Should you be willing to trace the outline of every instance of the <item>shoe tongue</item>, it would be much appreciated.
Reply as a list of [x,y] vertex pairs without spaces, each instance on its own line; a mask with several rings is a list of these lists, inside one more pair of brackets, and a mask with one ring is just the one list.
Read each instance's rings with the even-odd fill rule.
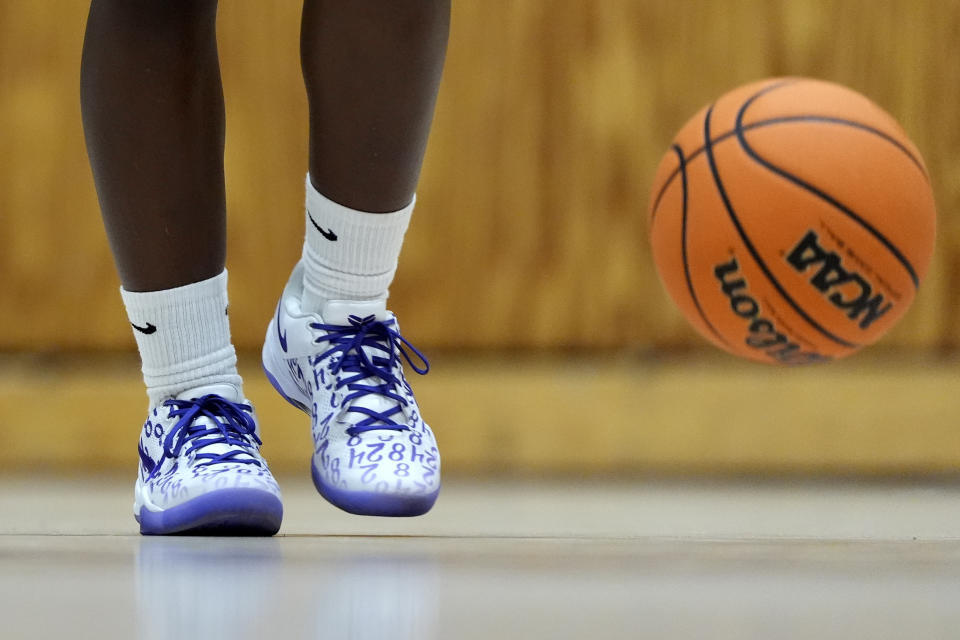
[[195,399],[208,395],[217,395],[222,397],[229,401],[237,403],[243,400],[242,392],[234,385],[226,383],[217,383],[196,387],[180,393],[175,398],[185,400]]
[[[234,385],[226,383],[217,383],[194,388],[176,395],[177,399],[189,400],[199,398],[208,395],[216,395],[235,403],[241,403],[244,399],[240,389]],[[224,443],[214,443],[198,449],[197,452],[218,455],[236,450],[235,446]],[[194,423],[210,428],[215,427],[211,419],[205,416],[199,416]],[[246,459],[250,456],[245,455],[240,459]]]
[[366,301],[333,300],[327,301],[324,306],[321,315],[324,323],[332,325],[345,326],[350,325],[349,317],[354,316],[360,319],[370,316],[374,316],[376,320],[383,321],[387,320],[386,299]]
[[[341,326],[349,326],[351,316],[361,319],[371,316],[380,321],[388,321],[385,299],[369,301],[330,300],[324,305],[321,316],[325,324]],[[386,412],[398,405],[396,400],[374,393],[369,393],[349,403],[353,406],[362,407],[379,412]],[[388,357],[387,353],[365,345],[364,350],[371,359],[375,357],[379,358]],[[358,382],[362,384],[382,384],[383,381],[375,377],[370,377]],[[402,414],[393,414],[392,419],[401,423],[404,418]]]

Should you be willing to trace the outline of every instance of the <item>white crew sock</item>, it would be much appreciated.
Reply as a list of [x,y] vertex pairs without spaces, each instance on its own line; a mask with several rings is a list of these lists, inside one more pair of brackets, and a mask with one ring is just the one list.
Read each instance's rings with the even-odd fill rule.
[[357,211],[332,201],[321,194],[314,188],[308,175],[306,181],[306,232],[303,250],[304,278],[304,292],[301,305],[306,313],[319,313],[328,300],[370,300],[385,299],[396,270],[404,235],[409,223],[415,200],[399,211],[388,213],[372,213]]
[[242,381],[236,370],[237,357],[231,341],[228,314],[227,275],[225,271],[210,279],[171,289],[149,292],[132,292],[121,289],[121,293],[141,356],[143,377],[151,404],[157,404],[166,399],[197,387],[213,384],[230,384],[236,388],[241,398]]

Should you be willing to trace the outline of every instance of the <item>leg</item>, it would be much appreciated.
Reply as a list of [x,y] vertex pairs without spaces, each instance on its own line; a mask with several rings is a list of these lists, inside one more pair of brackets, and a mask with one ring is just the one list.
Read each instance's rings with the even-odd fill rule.
[[314,186],[329,199],[351,208],[368,212],[393,212],[409,204],[414,195],[425,150],[444,61],[449,27],[450,0],[305,0],[301,36],[301,62],[309,101],[310,123],[309,168]]
[[223,169],[224,109],[215,35],[217,0],[94,0],[91,4],[81,66],[81,106],[87,146],[106,228],[124,288],[130,291],[155,291],[188,284],[215,276],[223,270],[225,257],[225,202]]
[[410,216],[443,65],[449,22],[450,0],[305,0],[300,51],[310,107],[310,174],[307,182],[306,233],[302,262],[294,271],[266,335],[263,362],[272,383],[286,399],[310,415],[314,434],[313,481],[321,494],[338,507],[359,515],[415,516],[432,508],[440,487],[440,459],[433,433],[423,419],[399,361],[405,358],[413,371],[426,374],[429,364],[400,334],[396,321],[385,305]]
[[[318,313],[327,299],[386,299],[409,219],[430,128],[446,51],[451,0],[305,0],[301,33],[301,61],[308,98],[310,123],[308,200],[304,254],[304,309]],[[391,213],[380,218],[354,214]]]
[[258,430],[252,409],[243,397],[227,315],[227,281],[225,269],[225,205],[223,167],[224,114],[215,36],[216,0],[93,0],[85,38],[81,74],[81,105],[89,155],[106,228],[124,287],[121,291],[140,351],[150,404],[138,447],[140,463],[133,510],[143,533],[275,533],[280,525],[282,507],[277,486],[260,454]]

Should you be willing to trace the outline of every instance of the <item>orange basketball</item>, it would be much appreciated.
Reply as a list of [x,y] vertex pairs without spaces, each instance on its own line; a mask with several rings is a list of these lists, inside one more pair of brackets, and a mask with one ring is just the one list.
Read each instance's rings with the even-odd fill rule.
[[714,344],[736,355],[763,362],[794,364],[823,361],[845,356],[883,336],[907,311],[929,266],[935,237],[935,204],[927,171],[919,151],[892,117],[861,94],[837,84],[802,78],[777,78],[737,87],[697,113],[679,132],[656,172],[649,211],[650,238],[659,275],[670,295],[695,328]]

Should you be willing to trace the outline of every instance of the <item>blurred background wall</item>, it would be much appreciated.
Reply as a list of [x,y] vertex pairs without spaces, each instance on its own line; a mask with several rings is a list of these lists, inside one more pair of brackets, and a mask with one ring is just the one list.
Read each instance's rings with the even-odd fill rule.
[[[572,469],[950,471],[960,468],[960,444],[951,425],[960,417],[950,356],[960,339],[960,221],[960,2],[952,0],[454,0],[449,55],[414,218],[391,297],[409,339],[450,364],[421,382],[450,431],[440,430],[456,469]],[[940,209],[938,248],[932,269],[905,321],[866,355],[810,373],[768,369],[719,356],[690,329],[659,286],[647,246],[645,213],[653,171],[674,133],[694,111],[736,84],[773,75],[809,75],[844,83],[868,95],[898,118],[926,156]],[[0,352],[0,463],[10,466],[127,463],[144,403],[135,365],[125,360],[134,350],[87,165],[79,116],[78,74],[87,3],[81,0],[0,0]],[[302,244],[303,179],[306,163],[306,105],[298,61],[299,2],[224,2],[220,8],[219,35],[227,109],[226,164],[233,333],[240,351],[257,351],[273,305]],[[78,417],[69,403],[96,403],[112,393],[117,406],[105,414]],[[300,426],[288,428],[292,460],[303,460]],[[736,419],[716,424],[718,412],[751,397]],[[103,365],[103,353],[116,353],[124,365]],[[818,384],[829,398],[810,401]],[[300,418],[279,408],[286,423]],[[275,455],[285,461],[284,438]],[[113,452],[116,433],[127,434]]]

